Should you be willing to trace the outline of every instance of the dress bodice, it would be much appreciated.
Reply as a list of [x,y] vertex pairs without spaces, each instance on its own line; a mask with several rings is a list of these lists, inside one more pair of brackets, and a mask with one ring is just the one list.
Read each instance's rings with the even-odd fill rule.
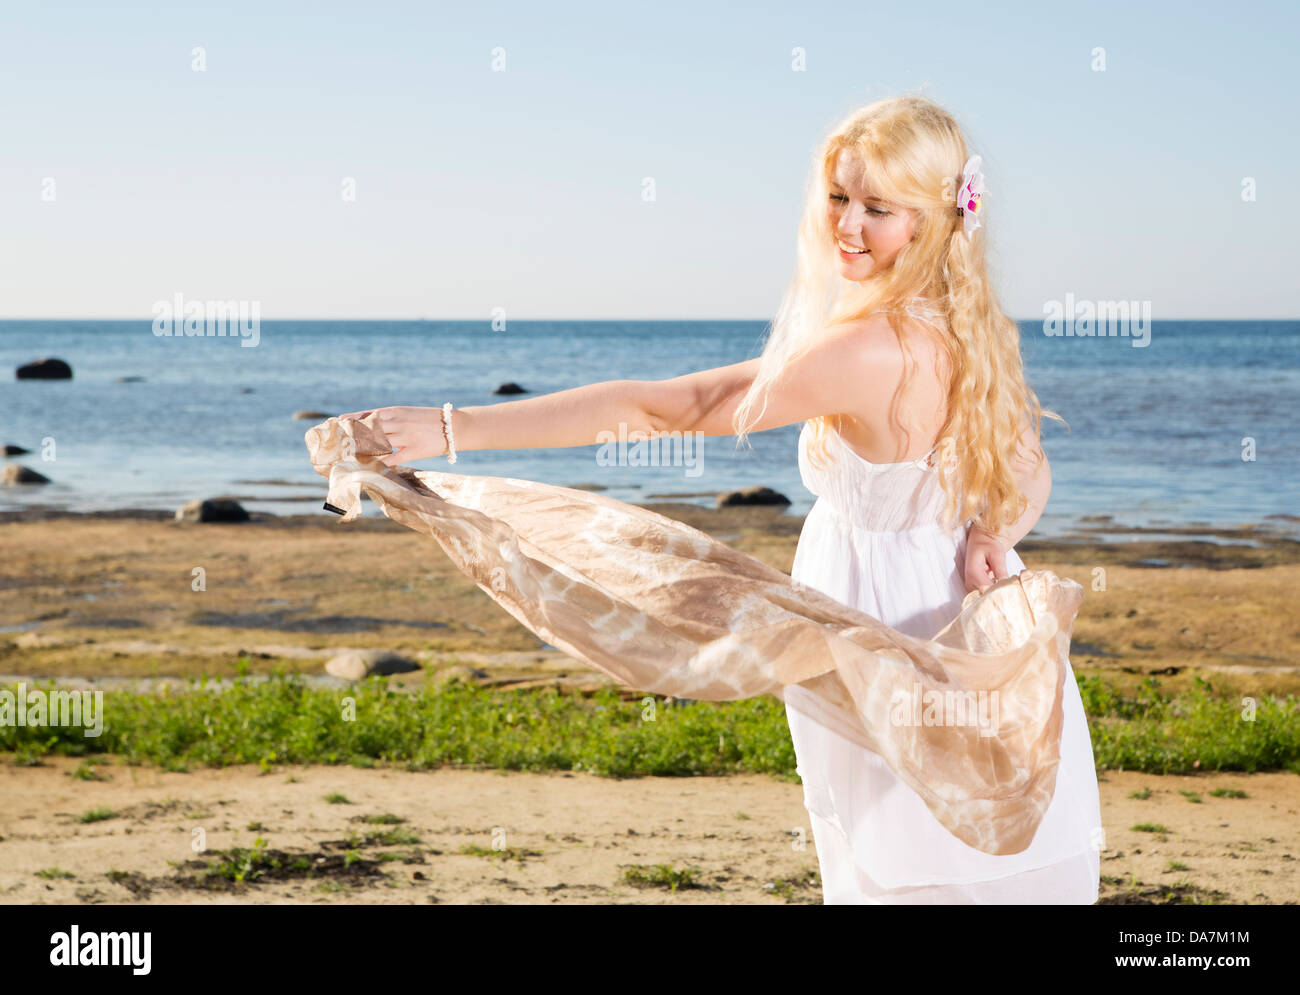
[[819,498],[838,517],[858,528],[876,532],[900,532],[918,529],[943,529],[943,515],[946,499],[936,467],[930,464],[934,453],[914,460],[883,464],[870,463],[853,451],[839,433],[832,429],[826,432],[828,457],[821,467],[813,465],[808,449],[811,438],[811,428],[806,422],[799,436],[798,457],[801,477],[805,487]]

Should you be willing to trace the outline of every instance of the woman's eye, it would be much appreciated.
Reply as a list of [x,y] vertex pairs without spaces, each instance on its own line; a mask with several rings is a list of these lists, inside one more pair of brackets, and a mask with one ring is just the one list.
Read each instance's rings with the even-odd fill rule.
[[[889,216],[891,211],[876,208],[868,207],[867,212],[872,215],[879,217]],[[829,196],[830,200],[841,203],[847,203],[849,199],[846,195],[832,193]]]

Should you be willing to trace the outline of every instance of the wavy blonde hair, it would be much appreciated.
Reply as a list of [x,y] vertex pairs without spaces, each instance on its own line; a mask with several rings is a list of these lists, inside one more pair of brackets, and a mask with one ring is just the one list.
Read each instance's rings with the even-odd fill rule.
[[[1041,462],[1041,421],[1046,413],[1024,378],[1018,327],[1000,308],[986,271],[984,227],[967,240],[954,200],[968,152],[961,130],[951,115],[925,97],[905,96],[877,101],[847,116],[824,141],[815,154],[798,236],[796,272],[770,328],[756,376],[737,409],[733,422],[739,445],[764,412],[769,389],[789,361],[811,347],[828,328],[884,310],[905,356],[905,377],[891,403],[896,413],[915,368],[898,316],[913,297],[926,297],[941,314],[943,329],[923,325],[938,342],[948,375],[946,420],[939,433],[937,467],[947,499],[946,515],[951,525],[972,520],[994,534],[1019,518],[1028,504],[1016,481],[1014,466],[1026,420],[1033,426],[1038,451],[1030,455]],[[834,236],[827,209],[831,181],[841,152],[858,157],[874,194],[916,212],[915,237],[898,252],[891,266],[858,284],[841,277],[836,266]],[[826,457],[826,435],[834,415],[809,419],[812,435],[809,456],[818,466]]]

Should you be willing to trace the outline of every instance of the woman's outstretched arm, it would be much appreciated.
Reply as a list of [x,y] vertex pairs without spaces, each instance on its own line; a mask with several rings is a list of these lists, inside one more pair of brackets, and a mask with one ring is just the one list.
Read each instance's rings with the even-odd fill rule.
[[[490,449],[561,448],[598,444],[600,432],[619,434],[621,424],[626,438],[646,437],[677,431],[719,435],[734,434],[731,418],[758,370],[758,358],[661,381],[618,380],[597,383],[532,398],[454,409],[451,428],[457,452]],[[896,374],[894,358],[871,320],[831,328],[817,345],[789,364],[772,391],[766,411],[751,431],[763,431],[821,415],[840,414],[854,416],[863,403],[864,386]],[[391,466],[446,454],[441,408],[403,407],[381,408],[379,422],[395,452],[382,462]],[[370,410],[339,415],[344,418],[365,416]],[[881,387],[892,393],[894,382]]]

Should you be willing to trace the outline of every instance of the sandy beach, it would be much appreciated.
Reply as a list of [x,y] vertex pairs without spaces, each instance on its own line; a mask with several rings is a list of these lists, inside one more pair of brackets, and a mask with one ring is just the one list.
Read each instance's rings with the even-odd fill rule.
[[[1,765],[0,894],[6,902],[818,903],[821,894],[799,785],[768,776],[608,779],[584,773],[319,767],[233,768],[176,773],[107,761],[100,781],[73,780],[74,758],[48,758],[40,766]],[[327,659],[347,648],[394,650],[420,662],[422,670],[394,679],[412,687],[469,663],[483,673],[478,682],[499,687],[598,688],[609,680],[539,642],[450,566],[436,545],[368,510],[364,519],[343,525],[331,516],[262,516],[231,526],[182,523],[159,511],[82,515],[36,510],[0,516],[0,541],[7,554],[0,570],[0,680],[87,679],[106,689],[145,680],[236,675],[242,655],[253,673],[287,670],[319,676]],[[1270,525],[1113,539],[1114,526],[1101,522],[1067,541],[1025,541],[1018,549],[1028,565],[1076,579],[1088,593],[1076,626],[1072,661],[1079,674],[1102,673],[1123,687],[1156,675],[1172,690],[1201,678],[1240,694],[1300,693],[1300,629],[1288,601],[1300,584],[1300,546]],[[1300,776],[1285,772],[1161,776],[1129,771],[1103,771],[1103,903],[1211,902],[1278,904],[1300,902]],[[788,571],[802,520],[768,508],[706,509],[680,504],[652,505]],[[196,886],[194,830],[202,829],[207,853],[264,842],[285,868],[311,866],[319,873],[268,875],[218,891]],[[699,872],[678,888],[627,881],[628,869],[664,864]],[[88,824],[77,817],[99,806],[116,814]],[[1163,832],[1133,830],[1147,822]]]
[[[820,904],[816,857],[799,786],[763,776],[609,779],[588,774],[450,770],[415,772],[313,766],[272,770],[242,767],[179,773],[121,766],[103,768],[110,781],[82,783],[67,776],[77,762],[60,758],[38,768],[0,767],[0,792],[10,800],[0,820],[0,899],[7,903],[175,903]],[[1101,904],[1231,903],[1282,904],[1300,902],[1300,777],[1287,773],[1159,777],[1131,772],[1107,772],[1100,786],[1108,845],[1102,863]],[[197,885],[196,828],[210,851],[252,846],[259,836],[284,856],[285,867],[304,858],[312,869],[237,885],[222,878]],[[638,886],[625,881],[626,870],[663,865],[700,872],[686,887]],[[391,826],[361,821],[375,816],[403,819],[391,825],[408,832],[386,845],[378,837]],[[117,816],[87,825],[76,822],[81,811],[108,806]],[[1246,798],[1212,797],[1217,786],[1245,790]],[[1130,825],[1160,822],[1169,833],[1135,832]],[[349,868],[341,865],[348,848],[359,856]],[[325,801],[333,792],[347,797],[347,804]],[[1184,791],[1196,792],[1204,802],[1190,804]],[[1150,790],[1145,801],[1129,797]]]

